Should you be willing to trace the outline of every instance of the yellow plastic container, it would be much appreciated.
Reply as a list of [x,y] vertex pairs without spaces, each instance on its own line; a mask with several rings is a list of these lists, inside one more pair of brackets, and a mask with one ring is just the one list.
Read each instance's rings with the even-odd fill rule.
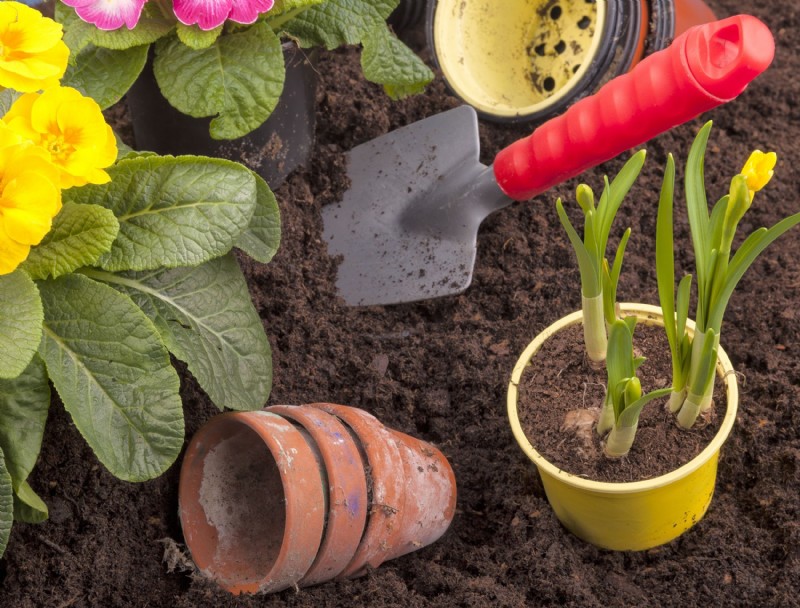
[[645,55],[662,49],[689,27],[714,20],[714,15],[703,0],[496,0],[429,0],[427,20],[428,41],[436,63],[452,91],[487,119],[502,122],[541,122],[564,111],[577,100],[596,91],[611,78],[629,71]]
[[[513,371],[507,398],[508,412],[513,433],[522,449],[538,468],[549,502],[563,525],[578,537],[599,547],[615,550],[645,550],[671,541],[689,529],[702,518],[710,504],[714,491],[719,453],[733,426],[738,404],[738,387],[730,360],[720,346],[716,372],[724,381],[727,399],[727,409],[719,431],[707,447],[694,459],[672,472],[649,480],[625,483],[596,482],[567,473],[552,464],[539,454],[521,428],[517,410],[518,385],[524,370],[548,338],[559,331],[582,322],[582,312],[578,311],[549,326],[530,343],[520,357]],[[661,308],[644,304],[621,304],[623,314],[636,315],[640,323],[663,326]],[[690,332],[694,332],[694,325],[690,320],[687,324]]]

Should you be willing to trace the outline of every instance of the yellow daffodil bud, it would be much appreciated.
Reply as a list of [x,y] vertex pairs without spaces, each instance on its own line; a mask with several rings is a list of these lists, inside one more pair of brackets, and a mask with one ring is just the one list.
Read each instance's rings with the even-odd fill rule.
[[773,170],[776,164],[777,156],[775,152],[765,153],[759,150],[754,150],[743,168],[741,174],[745,176],[750,193],[751,199],[755,192],[759,191],[769,182],[773,175]]
[[14,89],[21,92],[31,92],[57,86],[66,69],[70,50],[62,40],[63,30],[62,26],[51,19],[45,17],[38,11],[18,2],[0,2],[0,86]]
[[20,263],[26,259],[32,246],[38,244],[50,230],[53,219],[62,207],[58,169],[50,162],[46,151],[30,142],[19,142],[19,137],[8,129],[0,120],[0,274],[7,274],[14,271]]
[[4,119],[10,128],[24,138],[42,147],[48,152],[51,162],[60,170],[60,187],[64,189],[89,183],[100,184],[108,182],[110,178],[104,170],[115,162],[117,154],[117,145],[112,129],[106,122],[99,106],[94,100],[69,87],[56,87],[40,93],[29,93],[21,97],[14,103]]

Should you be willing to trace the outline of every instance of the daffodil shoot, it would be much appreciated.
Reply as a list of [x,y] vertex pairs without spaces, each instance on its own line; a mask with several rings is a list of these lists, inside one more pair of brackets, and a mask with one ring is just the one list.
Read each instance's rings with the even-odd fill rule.
[[673,374],[670,409],[676,413],[679,426],[691,428],[698,416],[709,408],[712,402],[717,355],[720,342],[723,318],[731,295],[742,276],[759,255],[780,236],[800,222],[800,212],[788,217],[770,228],[759,228],[746,237],[734,253],[733,244],[740,222],[754,202],[756,193],[762,190],[773,176],[778,155],[754,150],[740,172],[731,179],[728,193],[717,201],[709,211],[703,175],[703,163],[711,126],[709,121],[696,136],[687,160],[685,182],[686,202],[695,260],[695,281],[697,288],[696,328],[693,339],[689,340],[686,325],[691,277],[684,277],[675,293],[672,236],[672,215],[674,180],[674,162],[669,158],[665,172],[660,201],[657,230],[656,260],[659,294],[672,356]]
[[607,329],[616,319],[616,294],[624,253],[630,234],[630,228],[624,232],[617,247],[613,264],[610,266],[605,256],[613,221],[621,204],[642,168],[645,158],[645,150],[633,154],[611,184],[605,177],[605,186],[599,201],[595,206],[594,194],[588,185],[582,184],[577,187],[576,199],[584,215],[584,230],[582,239],[571,223],[560,198],[556,203],[558,217],[568,236],[577,259],[580,271],[583,318],[584,339],[587,355],[592,362],[601,364],[606,359],[607,339]]

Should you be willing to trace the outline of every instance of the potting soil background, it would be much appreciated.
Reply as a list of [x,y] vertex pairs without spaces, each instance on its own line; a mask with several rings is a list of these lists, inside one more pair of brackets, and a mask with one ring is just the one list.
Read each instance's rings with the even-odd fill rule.
[[[449,532],[433,545],[383,565],[362,578],[268,596],[235,598],[180,569],[181,531],[177,515],[178,462],[160,479],[134,485],[116,479],[100,465],[56,399],[51,409],[41,457],[30,482],[50,507],[50,520],[40,525],[15,524],[0,570],[2,607],[199,607],[262,606],[319,607],[728,606],[800,607],[800,249],[800,230],[785,236],[749,270],[732,298],[721,340],[739,373],[742,387],[738,420],[720,459],[717,491],[706,517],[683,537],[666,546],[641,553],[614,553],[593,548],[563,530],[549,507],[536,472],[513,439],[506,416],[506,385],[518,354],[541,329],[580,306],[578,269],[553,205],[560,195],[575,212],[574,187],[583,180],[599,192],[603,174],[615,175],[627,154],[526,203],[519,203],[492,215],[481,227],[473,285],[462,295],[423,303],[350,309],[336,296],[335,267],[321,239],[320,207],[339,198],[346,185],[343,152],[387,131],[460,104],[437,78],[424,95],[394,103],[361,76],[358,48],[320,53],[316,145],[313,160],[276,191],[282,214],[282,244],[273,262],[263,266],[243,261],[254,299],[273,347],[275,383],[268,404],[330,401],[363,407],[389,426],[436,443],[451,462],[459,483],[458,510]],[[667,151],[677,156],[680,178],[691,141],[705,119],[715,120],[706,161],[706,180],[711,199],[720,197],[753,148],[778,151],[779,160],[772,183],[757,197],[741,228],[746,233],[800,210],[800,154],[800,7],[796,3],[709,1],[720,18],[748,9],[768,24],[777,41],[775,64],[735,101],[649,142],[646,167],[620,212],[616,228],[632,227],[619,293],[621,301],[658,302],[652,251],[657,198]],[[180,365],[187,439],[217,411]],[[529,126],[501,126],[481,121],[482,160],[488,164],[501,148],[529,132]],[[693,271],[687,223],[680,203],[675,226],[680,273]],[[406,35],[431,65],[420,30]]]

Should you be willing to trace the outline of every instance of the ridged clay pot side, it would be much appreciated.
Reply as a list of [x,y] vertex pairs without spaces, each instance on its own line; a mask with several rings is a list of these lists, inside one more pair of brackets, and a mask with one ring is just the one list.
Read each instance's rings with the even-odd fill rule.
[[[558,468],[542,456],[535,448],[536,437],[527,437],[521,426],[517,409],[519,383],[523,373],[545,341],[559,331],[582,322],[582,311],[578,311],[555,322],[538,335],[528,346],[519,358],[513,371],[507,394],[508,413],[512,431],[521,448],[538,469],[548,500],[561,523],[576,536],[599,547],[614,550],[644,550],[664,544],[678,537],[699,521],[707,511],[714,493],[719,453],[734,424],[738,405],[738,388],[732,364],[723,349],[719,349],[716,370],[725,387],[726,406],[720,428],[709,444],[692,460],[667,474],[641,481],[621,483],[599,482],[574,475]],[[661,309],[652,305],[624,303],[620,305],[623,315],[635,315],[640,323],[663,326]],[[687,329],[692,336],[696,325],[689,319]]]
[[311,567],[299,582],[299,586],[304,587],[328,581],[341,574],[352,560],[360,543],[367,519],[368,500],[366,475],[359,448],[347,429],[337,418],[319,409],[307,406],[293,406],[281,405],[269,407],[267,411],[277,414],[302,426],[315,442],[323,463],[327,490],[327,517],[324,535],[317,557]]
[[456,487],[453,471],[445,457],[433,445],[388,428],[362,409],[327,403],[298,406],[274,406],[262,411],[220,414],[207,422],[190,442],[181,471],[178,507],[186,541],[199,570],[233,593],[272,592],[292,586],[308,586],[336,578],[356,577],[388,560],[423,547],[437,540],[447,529],[455,513]]
[[[360,409],[329,403],[310,404],[338,417],[350,428],[360,441],[371,473],[372,491],[367,528],[354,560],[341,575],[345,577],[359,576],[367,567],[375,568],[385,561],[398,557],[433,543],[446,532],[454,516],[457,497],[456,480],[451,466],[442,453],[431,444],[386,427],[372,415]],[[392,477],[387,477],[387,471],[391,471]]]
[[226,413],[215,417],[195,434],[188,447],[181,470],[179,493],[179,512],[186,543],[199,570],[233,594],[278,591],[296,584],[308,571],[316,557],[322,539],[326,513],[320,462],[304,432],[277,414],[261,411]]

